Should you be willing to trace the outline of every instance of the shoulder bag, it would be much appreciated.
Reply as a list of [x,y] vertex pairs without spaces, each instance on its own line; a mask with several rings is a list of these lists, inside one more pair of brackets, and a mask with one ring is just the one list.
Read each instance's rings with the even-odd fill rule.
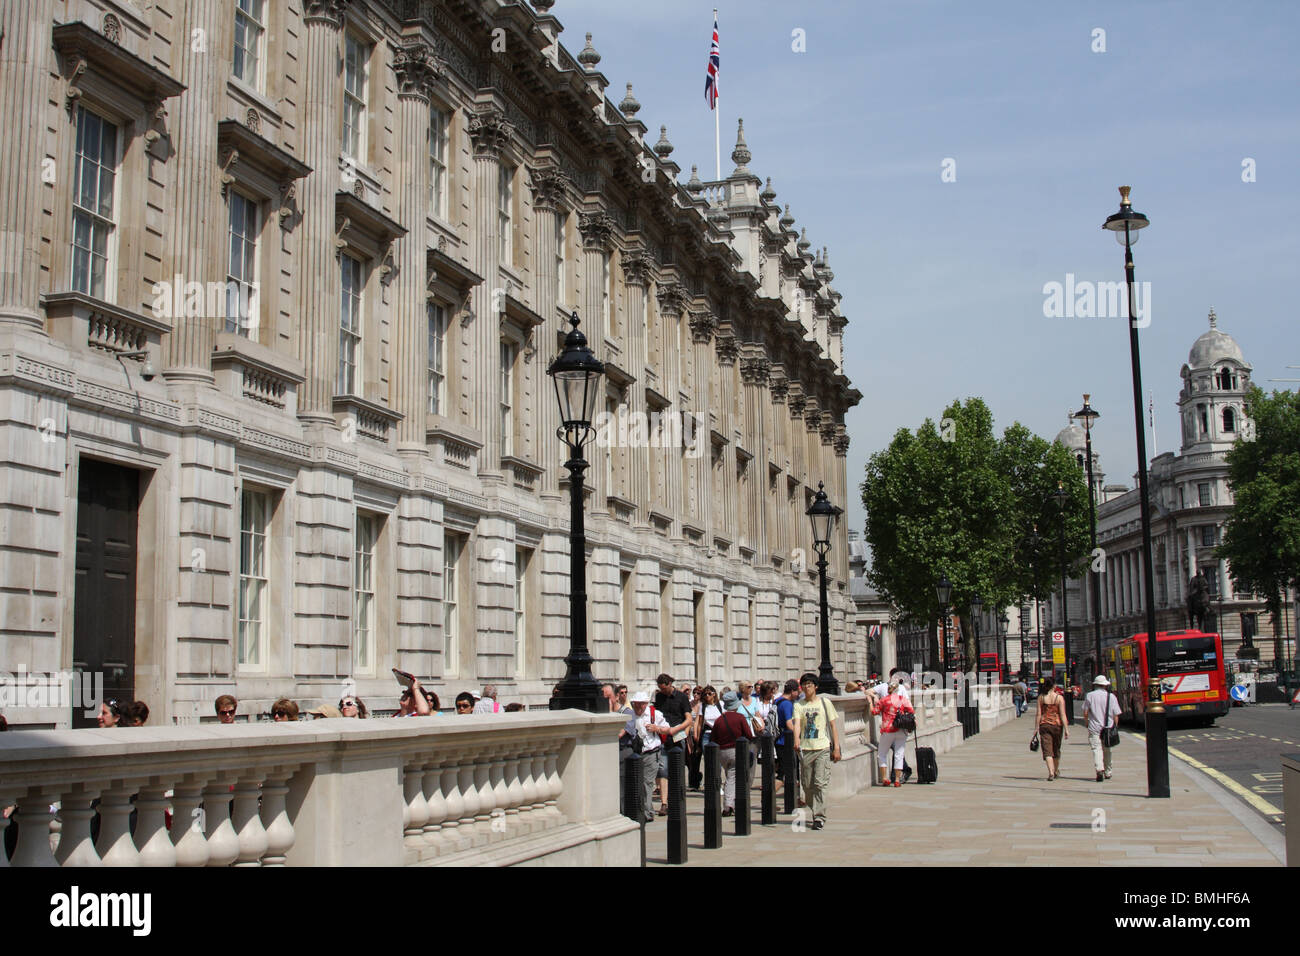
[[1111,697],[1111,693],[1107,691],[1107,701],[1104,721],[1101,733],[1101,741],[1103,745],[1108,748],[1112,748],[1119,745],[1120,740],[1120,736],[1117,728],[1110,725],[1109,716]]

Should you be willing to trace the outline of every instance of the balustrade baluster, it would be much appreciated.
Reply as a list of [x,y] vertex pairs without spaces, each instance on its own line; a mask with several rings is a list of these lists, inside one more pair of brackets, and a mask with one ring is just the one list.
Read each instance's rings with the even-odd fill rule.
[[132,809],[130,798],[135,792],[134,783],[119,782],[102,794],[99,808],[100,830],[96,848],[105,866],[141,866],[142,861],[129,832],[129,819]]
[[523,794],[522,769],[520,754],[513,753],[508,757],[506,765],[507,797],[506,805],[507,823],[510,833],[518,835],[527,832],[527,827],[522,826],[521,811],[524,798]]
[[238,855],[235,867],[259,867],[261,859],[266,852],[268,844],[267,835],[260,818],[258,805],[260,793],[259,786],[261,779],[260,774],[240,776],[235,786],[233,824],[238,834]]
[[523,753],[519,757],[520,774],[522,778],[522,801],[519,809],[522,832],[531,832],[541,827],[535,808],[538,798],[538,786],[534,771],[534,761],[531,753]]
[[[62,831],[55,857],[59,865],[67,867],[101,866],[102,862],[94,847],[90,832],[91,822],[96,812],[90,805],[98,794],[97,790],[87,791],[80,785],[63,794],[59,814],[62,820]],[[0,858],[4,852],[0,850]]]
[[534,813],[535,818],[534,825],[536,829],[542,829],[550,826],[552,822],[546,812],[546,803],[549,784],[545,769],[545,754],[539,752],[532,755],[531,761],[536,793],[535,801],[530,808]]
[[261,817],[266,833],[267,848],[262,858],[262,866],[283,867],[289,850],[293,847],[296,837],[293,824],[290,819],[286,802],[286,797],[289,791],[288,782],[296,767],[277,767],[268,776],[262,788]]
[[136,803],[138,814],[136,834],[136,841],[139,851],[141,865],[153,867],[175,867],[176,853],[165,824],[165,814],[170,802],[165,793],[170,787],[162,783],[141,788]]
[[172,800],[173,814],[171,837],[176,852],[176,867],[201,867],[207,865],[209,858],[209,850],[204,833],[203,814],[201,807],[203,788],[202,781],[192,776],[175,786]]
[[447,803],[440,784],[441,774],[438,761],[426,761],[423,766],[422,785],[428,811],[428,817],[424,825],[423,838],[424,848],[421,852],[421,857],[426,859],[436,855],[442,846],[442,825],[448,814]]
[[474,844],[479,847],[491,839],[491,814],[496,802],[490,779],[490,759],[479,759],[474,766],[474,782],[478,793],[479,803],[474,819]]
[[403,788],[405,803],[403,818],[403,843],[409,852],[408,856],[418,857],[419,850],[424,847],[423,833],[428,817],[428,807],[423,791],[423,770],[421,761],[417,760],[403,764]]
[[455,759],[441,769],[442,787],[446,803],[446,814],[440,834],[442,842],[441,852],[451,853],[461,849],[461,822],[465,814],[465,805],[459,781],[461,770]]
[[50,867],[59,865],[50,848],[49,832],[52,816],[49,805],[58,797],[57,792],[34,788],[29,790],[19,802],[15,813],[19,827],[18,842],[14,849],[13,866],[33,866]]
[[213,780],[203,789],[203,814],[206,831],[206,842],[208,850],[207,866],[229,866],[239,858],[239,839],[231,817],[232,777],[222,777]]
[[497,840],[505,839],[508,835],[507,809],[509,802],[509,792],[505,777],[506,757],[498,750],[498,755],[490,764],[491,786],[493,794],[493,804],[491,824],[492,839]]
[[460,758],[465,761],[461,766],[459,772],[459,786],[463,807],[458,834],[462,849],[467,849],[475,845],[475,819],[480,807],[479,791],[475,781],[475,766],[467,754]]
[[556,826],[565,823],[565,817],[558,807],[558,797],[562,794],[563,786],[558,769],[558,749],[547,750],[545,761],[548,777],[548,787],[546,805],[546,812],[554,821]]

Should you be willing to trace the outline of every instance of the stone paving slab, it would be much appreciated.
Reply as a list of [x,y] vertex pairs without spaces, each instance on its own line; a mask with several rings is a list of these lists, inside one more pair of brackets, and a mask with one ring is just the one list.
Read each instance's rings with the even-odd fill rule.
[[[1096,783],[1085,727],[1075,726],[1063,747],[1062,776],[1048,783],[1042,757],[1027,750],[1032,727],[1028,716],[980,734],[940,757],[937,785],[908,784],[901,788],[871,787],[851,797],[829,803],[827,828],[818,832],[781,813],[775,826],[761,826],[757,789],[753,794],[752,836],[735,837],[732,819],[723,819],[723,847],[703,850],[702,795],[688,794],[688,866],[741,866],[774,855],[789,865],[895,865],[1036,866],[1280,866],[1281,839],[1244,823],[1251,811],[1243,805],[1241,819],[1189,769],[1171,757],[1171,796],[1167,801],[1146,798],[1145,742],[1128,734],[1114,751],[1113,779]],[[648,864],[665,864],[666,823],[659,818],[646,828]]]

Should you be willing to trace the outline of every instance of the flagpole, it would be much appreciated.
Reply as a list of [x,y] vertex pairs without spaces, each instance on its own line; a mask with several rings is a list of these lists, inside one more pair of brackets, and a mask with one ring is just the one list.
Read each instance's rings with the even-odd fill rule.
[[[720,113],[716,105],[716,101],[718,97],[715,89],[715,101],[714,105],[715,123],[715,180],[721,181],[720,168]],[[717,17],[718,13],[717,8],[714,8],[715,25],[717,22]]]

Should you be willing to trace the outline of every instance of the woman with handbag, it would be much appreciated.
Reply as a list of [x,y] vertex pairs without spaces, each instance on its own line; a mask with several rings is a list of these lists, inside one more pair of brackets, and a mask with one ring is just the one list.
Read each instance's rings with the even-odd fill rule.
[[[872,704],[872,714],[881,716],[881,725],[878,749],[878,759],[883,785],[889,785],[888,774],[891,752],[893,767],[893,787],[901,787],[905,758],[905,749],[908,733],[915,728],[914,710],[910,702],[899,693],[899,681],[895,679],[889,683],[887,695]],[[910,720],[904,715],[913,715]]]
[[1084,714],[1087,720],[1090,746],[1093,754],[1097,782],[1111,778],[1111,748],[1117,744],[1119,736],[1117,726],[1121,708],[1117,698],[1109,689],[1109,679],[1103,675],[1099,675],[1093,680],[1094,689],[1084,698]]
[[1063,695],[1056,689],[1052,678],[1044,677],[1042,682],[1037,704],[1037,717],[1036,726],[1043,758],[1047,764],[1048,774],[1047,781],[1053,781],[1059,777],[1059,763],[1063,738],[1069,739],[1065,704]]

